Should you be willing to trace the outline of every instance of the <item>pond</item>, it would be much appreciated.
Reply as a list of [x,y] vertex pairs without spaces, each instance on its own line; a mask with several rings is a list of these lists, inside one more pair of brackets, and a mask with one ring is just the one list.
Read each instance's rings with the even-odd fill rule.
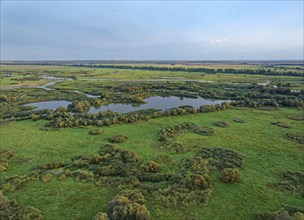
[[[101,111],[105,111],[110,110],[114,112],[125,113],[141,110],[152,109],[158,109],[163,111],[185,105],[193,106],[193,107],[197,108],[205,104],[206,105],[219,104],[230,100],[215,100],[205,99],[200,97],[198,98],[194,98],[170,96],[168,97],[156,96],[145,99],[146,103],[140,104],[115,103],[109,104],[105,106],[95,107],[90,107],[89,113],[97,113]],[[35,110],[40,110],[45,109],[56,110],[56,108],[61,106],[66,108],[72,102],[64,100],[53,100],[55,101],[50,101],[30,103],[24,106],[32,106],[36,107]]]
[[72,102],[64,100],[55,100],[51,101],[37,102],[26,104],[23,106],[32,106],[36,108],[33,110],[42,110],[47,109],[52,110],[56,110],[56,108],[62,106],[62,107],[66,107],[70,104],[72,103]]
[[101,106],[97,108],[95,107],[91,107],[89,111],[89,113],[97,113],[101,111],[105,111],[110,110],[114,112],[125,113],[141,110],[150,109],[158,109],[163,111],[185,105],[193,106],[193,107],[197,108],[204,104],[206,105],[219,104],[225,102],[227,102],[227,100],[213,100],[205,99],[200,97],[196,98],[190,98],[186,97],[182,98],[183,97],[169,96],[170,97],[154,96],[156,97],[152,97],[145,99],[146,103],[140,104],[133,104],[117,103],[113,103],[105,106]]

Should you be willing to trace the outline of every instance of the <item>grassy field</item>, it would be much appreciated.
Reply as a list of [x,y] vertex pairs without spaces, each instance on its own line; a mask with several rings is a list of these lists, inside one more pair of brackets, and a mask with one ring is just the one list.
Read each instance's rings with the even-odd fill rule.
[[[55,88],[79,88],[79,85],[84,86],[89,83],[99,82],[112,84],[118,81],[147,81],[151,80],[158,81],[170,81],[174,80],[178,81],[189,80],[195,80],[216,83],[265,83],[267,80],[274,84],[279,83],[291,83],[294,89],[303,89],[303,80],[301,77],[287,76],[283,76],[239,74],[212,74],[169,71],[158,71],[138,70],[91,68],[86,67],[54,66],[16,66],[14,65],[10,66],[1,66],[1,74],[13,71],[14,75],[10,77],[4,77],[0,78],[0,84],[2,89],[13,89],[17,87],[25,87],[41,85],[48,81],[43,79],[20,81],[15,78],[38,77],[45,75],[50,75],[60,77],[66,77],[77,76],[77,81],[67,81],[57,84]],[[258,69],[261,66],[249,66],[248,68]],[[247,66],[232,67],[236,69],[241,68],[247,68]],[[208,66],[208,68],[219,68],[219,66]]]
[[[233,184],[225,184],[220,181],[219,172],[212,173],[214,191],[210,201],[207,205],[171,208],[167,208],[146,196],[147,206],[151,213],[152,219],[254,219],[254,214],[258,212],[278,210],[284,204],[303,206],[303,200],[297,196],[285,191],[279,191],[268,186],[279,181],[278,175],[283,171],[304,171],[304,145],[283,138],[286,132],[301,133],[304,128],[303,122],[288,119],[289,115],[300,114],[300,110],[289,108],[282,108],[274,111],[243,108],[209,113],[156,119],[143,123],[112,126],[103,128],[104,132],[101,136],[94,136],[87,134],[94,127],[78,128],[68,128],[57,131],[44,131],[40,130],[47,121],[40,120],[35,122],[30,120],[15,122],[1,127],[0,150],[8,149],[16,151],[16,156],[10,161],[8,169],[0,174],[4,178],[9,176],[26,174],[34,167],[43,163],[61,160],[67,160],[78,155],[91,155],[98,152],[101,147],[108,142],[108,138],[114,135],[121,134],[127,135],[130,139],[119,145],[125,149],[134,151],[145,161],[154,160],[160,163],[162,172],[168,171],[175,172],[181,160],[195,154],[197,147],[220,147],[234,150],[245,156],[245,166],[241,171],[241,182]],[[55,178],[49,182],[44,183],[38,180],[29,182],[16,191],[4,193],[11,199],[17,199],[21,204],[33,206],[41,210],[44,214],[46,219],[90,219],[98,212],[106,210],[107,203],[119,192],[120,188],[113,189],[105,185],[95,185],[89,182],[81,182],[70,179],[59,180]],[[157,138],[160,131],[166,127],[176,125],[184,122],[191,122],[204,126],[213,127],[216,131],[215,136],[202,136],[192,133],[186,133],[180,136],[176,141],[192,148],[190,152],[177,154],[157,148]],[[283,128],[270,123],[280,121],[290,123],[293,128]],[[227,121],[230,126],[222,129],[212,124],[216,121]],[[233,121],[234,117],[244,119],[247,123],[237,123]],[[172,162],[166,163],[161,160],[168,155]]]

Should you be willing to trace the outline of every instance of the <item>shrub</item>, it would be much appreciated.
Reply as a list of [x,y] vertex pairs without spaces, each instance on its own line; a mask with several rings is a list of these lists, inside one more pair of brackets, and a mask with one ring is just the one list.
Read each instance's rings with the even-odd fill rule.
[[297,114],[288,116],[289,119],[294,120],[300,120],[298,121],[303,120],[304,120],[304,113],[300,113],[302,114]]
[[107,213],[100,212],[96,214],[92,219],[93,220],[109,220]]
[[234,168],[226,168],[222,171],[221,176],[221,180],[225,183],[234,183],[240,180],[240,171],[238,169]]
[[285,190],[292,193],[297,195],[302,198],[304,198],[304,172],[299,172],[285,171],[280,174],[280,182],[272,185],[279,190]]
[[256,219],[259,220],[300,220],[304,219],[304,210],[301,208],[285,205],[284,207],[277,211],[271,212],[267,211],[269,212],[259,213],[255,214]]
[[120,143],[124,142],[129,138],[127,136],[123,135],[115,135],[117,136],[110,137],[109,140],[110,142],[115,143]]
[[113,198],[108,204],[107,209],[107,213],[111,220],[149,220],[150,218],[150,213],[144,204],[144,198],[141,193],[137,192],[129,191],[126,193],[121,193]]
[[216,121],[218,122],[214,122],[213,124],[219,127],[229,127],[229,126],[228,122],[224,121]]
[[154,161],[150,161],[148,162],[140,168],[145,172],[154,173],[156,173],[160,171],[160,164],[159,164]]
[[302,144],[304,144],[304,136],[303,134],[291,133],[286,133],[285,136],[286,139]]
[[281,122],[277,121],[279,122],[273,122],[270,124],[276,125],[280,127],[287,128],[292,128],[292,126],[285,122]]
[[232,120],[235,122],[240,123],[245,123],[245,120],[238,118],[236,118]]
[[192,158],[187,158],[182,161],[180,165],[181,167],[181,173],[182,171],[183,175],[187,175],[188,173],[203,174],[209,173],[209,169],[207,165],[208,165],[206,161],[205,163],[202,158],[198,157],[194,157]]
[[202,175],[196,174],[192,175],[191,174],[190,180],[188,180],[190,188],[195,189],[206,189],[210,187],[211,185],[211,181],[212,181],[211,177],[207,174]]
[[0,172],[5,171],[7,169],[8,165],[8,163],[0,163]]
[[90,135],[99,135],[103,133],[103,130],[100,128],[98,128],[98,129],[90,131],[89,132]]
[[47,173],[41,176],[42,183],[43,181],[44,183],[47,182],[51,181],[53,177],[53,175],[49,173]]
[[41,211],[36,208],[32,207],[25,206],[20,206],[16,200],[9,200],[5,197],[2,195],[2,191],[0,191],[0,219],[6,220],[7,219],[13,219],[32,220],[39,220],[43,219],[43,216]]
[[33,121],[37,121],[39,119],[39,115],[33,113],[32,115],[31,113],[31,118]]
[[3,150],[1,151],[0,152],[0,162],[7,162],[15,155],[15,151],[9,150]]
[[65,166],[65,162],[63,161],[58,161],[56,162],[49,162],[42,165],[37,166],[38,169],[44,169],[46,170],[57,169]]
[[221,170],[225,168],[240,168],[244,166],[245,162],[245,160],[243,156],[234,151],[228,149],[218,148],[202,148],[198,151],[197,156],[202,158],[203,159],[208,159],[208,165],[217,168]]

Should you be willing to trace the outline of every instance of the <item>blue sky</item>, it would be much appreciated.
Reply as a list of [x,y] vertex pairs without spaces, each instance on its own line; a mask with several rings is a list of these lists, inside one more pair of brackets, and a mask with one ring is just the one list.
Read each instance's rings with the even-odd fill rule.
[[228,60],[239,59],[246,60],[255,59],[259,60],[264,59],[303,59],[303,1],[186,1],[64,1],[8,1],[1,1],[1,60],[31,60],[116,59],[163,60]]

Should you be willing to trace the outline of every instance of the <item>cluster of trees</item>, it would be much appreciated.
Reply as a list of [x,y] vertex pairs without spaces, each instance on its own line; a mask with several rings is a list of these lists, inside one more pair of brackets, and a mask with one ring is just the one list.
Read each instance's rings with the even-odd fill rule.
[[292,76],[303,76],[303,73],[298,71],[278,71],[274,69],[239,69],[227,68],[223,69],[207,68],[197,68],[191,67],[193,68],[177,67],[164,67],[150,66],[118,65],[75,65],[78,66],[90,67],[99,68],[104,68],[125,69],[143,70],[156,71],[164,71],[185,72],[198,72],[212,74],[220,73],[235,74],[242,74],[263,75],[271,75]]
[[148,112],[143,114],[137,113],[133,113],[125,114],[115,113],[109,110],[105,112],[100,112],[96,114],[90,114],[86,113],[82,114],[70,114],[64,109],[57,109],[56,111],[52,111],[48,110],[46,114],[41,116],[43,118],[49,120],[49,123],[45,126],[50,127],[59,128],[72,127],[76,127],[92,125],[100,126],[107,126],[115,124],[134,123],[142,121],[147,121],[153,118],[167,117],[172,116],[181,115],[202,113],[223,110],[227,108],[231,108],[231,105],[228,103],[221,103],[223,104],[209,105],[204,105],[197,109],[193,107],[189,106],[185,106],[164,111],[156,111]]
[[68,110],[75,112],[81,112],[88,111],[90,109],[90,105],[89,101],[73,101],[71,105],[70,103],[68,106]]

